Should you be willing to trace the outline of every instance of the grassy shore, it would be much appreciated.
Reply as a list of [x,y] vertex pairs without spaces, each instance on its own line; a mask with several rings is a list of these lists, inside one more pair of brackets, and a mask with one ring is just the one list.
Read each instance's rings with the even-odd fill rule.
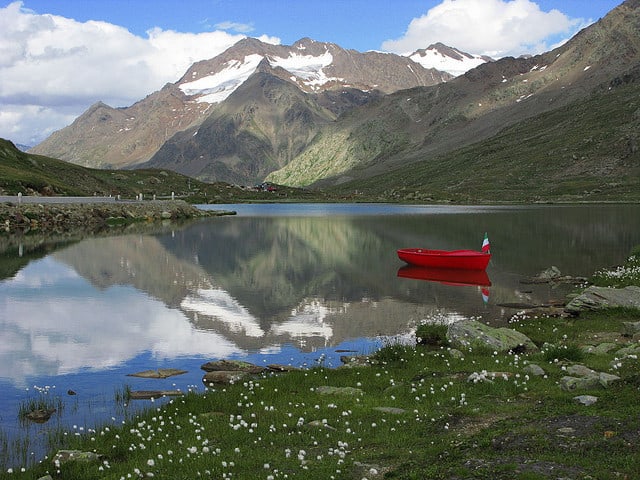
[[[418,330],[429,342],[406,345],[392,342],[366,359],[337,369],[324,368],[320,359],[317,368],[283,373],[265,373],[248,376],[232,384],[211,388],[204,394],[189,393],[157,408],[150,402],[148,411],[123,425],[103,427],[82,435],[60,434],[61,448],[95,453],[86,460],[65,462],[52,454],[32,468],[1,473],[2,478],[34,479],[49,476],[66,480],[150,478],[175,479],[216,478],[261,479],[472,479],[607,479],[636,478],[640,470],[639,337],[622,335],[626,322],[640,322],[639,309],[612,309],[569,317],[551,317],[533,312],[515,314],[509,325],[534,341],[540,351],[518,352],[478,348],[455,350],[448,346],[439,326],[427,326]],[[578,365],[620,377],[618,381],[574,391],[561,388],[562,380]],[[627,265],[630,276],[639,257],[631,256]],[[597,400],[589,405],[579,402],[578,395]]]
[[[65,448],[94,452],[101,457],[93,461],[56,464],[52,455],[37,466],[24,472],[7,473],[7,478],[37,478],[49,474],[54,478],[72,479],[157,477],[170,479],[215,478],[265,479],[274,478],[371,478],[559,478],[632,478],[640,469],[640,420],[637,400],[640,374],[637,357],[620,358],[617,353],[576,355],[572,346],[610,341],[617,344],[616,352],[632,340],[619,335],[623,321],[640,321],[639,311],[616,311],[584,315],[576,319],[548,318],[516,318],[512,326],[538,342],[553,344],[537,354],[500,353],[484,350],[468,351],[459,359],[446,347],[388,345],[373,356],[367,366],[331,370],[320,367],[304,371],[261,375],[200,394],[190,394],[147,412],[126,425],[105,427],[81,436],[62,436]],[[558,386],[567,366],[577,362],[598,371],[614,372],[623,379],[606,389],[601,387],[579,392],[566,392]],[[573,399],[579,394],[598,396],[596,404],[586,407]],[[529,363],[539,364],[546,373],[539,377],[525,372]],[[491,377],[491,381],[472,381],[483,376]],[[571,359],[562,358],[563,349],[570,353]]]

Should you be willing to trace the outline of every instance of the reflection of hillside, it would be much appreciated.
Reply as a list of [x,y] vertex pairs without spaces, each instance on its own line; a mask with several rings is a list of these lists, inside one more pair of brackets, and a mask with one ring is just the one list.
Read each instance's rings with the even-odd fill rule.
[[[386,247],[377,232],[359,227],[347,218],[277,218],[267,220],[235,217],[232,222],[217,222],[214,228],[203,223],[177,233],[175,238],[164,237],[161,242],[176,255],[184,258],[191,252],[197,252],[200,263],[215,278],[216,282],[261,320],[273,318],[284,319],[292,309],[308,296],[320,296],[324,298],[349,300],[366,296],[376,296],[388,286],[388,275],[392,273],[395,253]],[[386,249],[386,260],[381,262],[379,256]],[[372,255],[375,261],[371,262],[366,255]]]
[[55,252],[54,257],[73,267],[76,271],[98,288],[102,289],[116,285],[130,285],[162,301],[168,306],[173,307],[178,306],[190,290],[209,287],[211,283],[208,274],[197,265],[197,259],[182,260],[169,253],[155,237],[142,235],[129,235],[109,238],[89,238],[71,247]]

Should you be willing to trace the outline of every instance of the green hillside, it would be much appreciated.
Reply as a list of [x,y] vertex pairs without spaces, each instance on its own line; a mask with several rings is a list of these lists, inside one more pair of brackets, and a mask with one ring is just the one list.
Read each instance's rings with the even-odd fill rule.
[[91,169],[48,157],[30,154],[20,151],[8,140],[0,139],[0,195],[16,195],[20,192],[25,195],[66,196],[114,196],[119,195],[123,198],[134,198],[141,193],[149,200],[154,194],[158,197],[169,197],[172,193],[193,203],[221,203],[247,201],[289,200],[293,199],[313,201],[324,198],[316,192],[300,189],[278,186],[275,191],[269,192],[235,186],[220,182],[214,183],[205,183],[169,170],[148,169],[144,170],[105,170]]
[[403,167],[366,179],[355,180],[331,189],[333,193],[379,200],[406,202],[452,201],[459,202],[608,201],[640,201],[640,90],[631,77],[626,79],[629,83],[606,89],[583,100],[521,122],[503,130],[488,140],[435,157],[409,159]]

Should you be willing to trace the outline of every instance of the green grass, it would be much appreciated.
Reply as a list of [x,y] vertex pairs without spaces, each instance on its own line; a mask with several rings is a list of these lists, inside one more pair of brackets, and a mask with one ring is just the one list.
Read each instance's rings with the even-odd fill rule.
[[[487,140],[437,156],[409,152],[399,168],[389,168],[380,174],[369,178],[359,178],[329,189],[333,193],[365,198],[409,203],[432,202],[479,203],[496,202],[571,202],[640,201],[640,150],[629,147],[629,127],[634,124],[637,107],[637,85],[630,84],[591,96],[579,102],[530,118],[503,130]],[[349,172],[357,177],[358,171]]]
[[640,285],[640,246],[636,246],[632,250],[630,255],[623,265],[610,269],[603,269],[596,272],[591,279],[592,283],[599,286],[614,287],[623,287],[631,285]]
[[[179,479],[206,478],[278,479],[447,478],[523,479],[568,477],[575,478],[631,478],[640,468],[640,457],[634,454],[640,441],[637,396],[640,368],[634,358],[618,358],[619,366],[611,367],[615,352],[604,355],[583,354],[582,361],[588,367],[622,376],[622,380],[610,388],[581,392],[564,392],[557,384],[570,360],[547,357],[545,352],[518,355],[478,350],[464,352],[463,359],[452,356],[447,347],[412,346],[390,343],[372,356],[371,366],[333,369],[320,367],[284,374],[266,374],[199,394],[191,393],[164,406],[150,408],[122,426],[106,426],[81,436],[61,436],[62,447],[94,452],[102,456],[100,461],[54,465],[50,457],[27,471],[1,475],[5,478],[38,478],[48,473],[55,478],[73,479],[130,478],[146,477]],[[515,318],[511,327],[530,333],[539,342],[581,346],[598,338],[629,342],[619,336],[621,321],[640,321],[640,311],[618,310],[570,318]],[[470,374],[484,372],[501,372],[490,382],[468,382]],[[598,402],[588,408],[572,400],[581,393],[599,396]],[[546,375],[538,377],[523,372],[527,363],[536,363],[544,368]],[[318,386],[350,387],[349,393],[321,394]]]
[[279,186],[275,192],[258,191],[251,188],[243,188],[220,182],[207,183],[167,170],[142,169],[138,170],[103,170],[87,168],[52,158],[20,152],[10,141],[0,139],[0,195],[16,195],[20,192],[25,195],[74,196],[113,196],[120,195],[124,198],[135,198],[141,193],[145,199],[151,199],[155,194],[157,198],[170,198],[172,193],[190,203],[232,203],[250,201],[324,201],[332,197],[310,190]]

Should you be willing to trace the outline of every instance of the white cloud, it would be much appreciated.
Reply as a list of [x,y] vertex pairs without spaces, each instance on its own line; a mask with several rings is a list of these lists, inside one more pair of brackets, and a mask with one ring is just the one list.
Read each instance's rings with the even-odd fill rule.
[[235,31],[241,33],[246,33],[253,32],[254,28],[252,24],[246,24],[228,21],[218,23],[214,26],[221,30],[230,30]]
[[550,49],[551,43],[558,44],[561,37],[568,38],[588,23],[583,19],[572,19],[555,9],[548,12],[543,12],[536,3],[530,0],[445,0],[420,17],[412,20],[403,36],[398,39],[385,41],[382,45],[383,50],[404,54],[426,47],[433,43],[440,42],[473,54],[488,55],[495,58],[541,53]]
[[[98,99],[112,106],[128,106],[169,82],[174,82],[196,61],[214,57],[244,37],[220,31],[193,34],[155,28],[147,32],[147,38],[136,36],[124,28],[109,23],[96,21],[80,22],[60,16],[36,13],[24,8],[22,2],[18,1],[0,9],[0,137],[10,139],[18,143],[34,144],[46,138],[51,132],[68,124]],[[265,42],[280,43],[278,38],[260,37]]]

